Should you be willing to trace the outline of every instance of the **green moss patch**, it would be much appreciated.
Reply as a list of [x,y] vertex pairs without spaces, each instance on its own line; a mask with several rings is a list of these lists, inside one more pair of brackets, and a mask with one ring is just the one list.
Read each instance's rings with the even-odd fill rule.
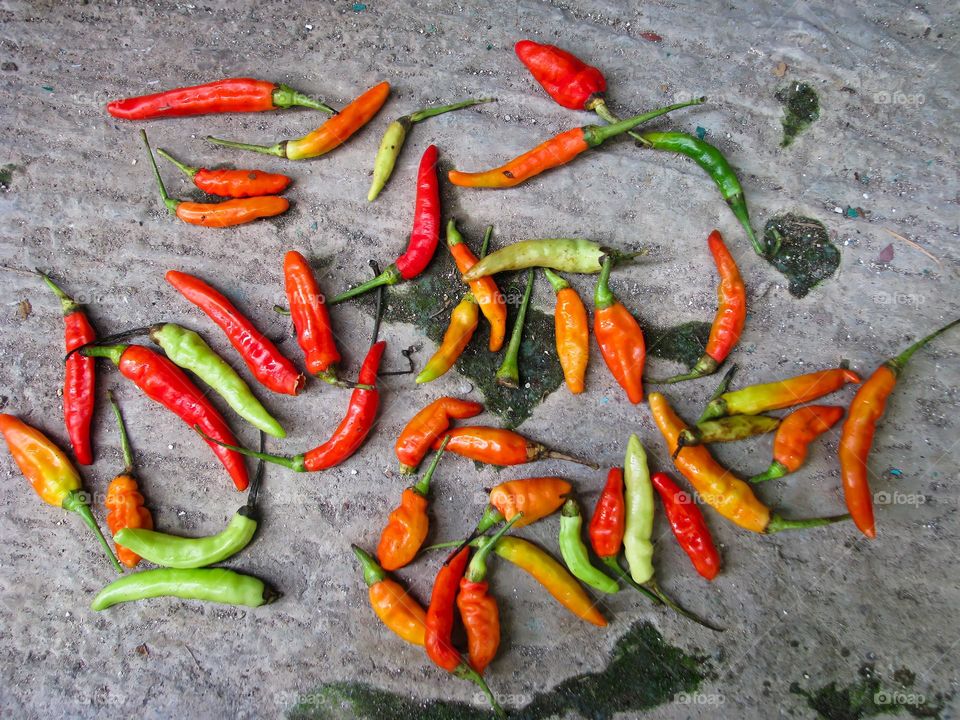
[[840,251],[829,239],[829,234],[822,223],[812,218],[787,213],[770,219],[765,225],[763,241],[767,251],[766,260],[788,278],[788,291],[796,297],[803,297],[816,285],[833,274],[840,265]]
[[820,117],[820,108],[818,94],[809,84],[802,82],[796,82],[780,89],[775,94],[776,99],[784,105],[784,115],[781,121],[783,132],[782,147],[789,146],[799,134]]
[[790,687],[791,692],[806,698],[807,705],[825,720],[861,720],[872,717],[905,713],[916,718],[931,718],[939,720],[944,706],[944,697],[938,694],[932,698],[910,688],[891,689],[885,686],[880,678],[873,675],[846,686],[840,686],[834,682],[815,690],[807,690],[794,683]]

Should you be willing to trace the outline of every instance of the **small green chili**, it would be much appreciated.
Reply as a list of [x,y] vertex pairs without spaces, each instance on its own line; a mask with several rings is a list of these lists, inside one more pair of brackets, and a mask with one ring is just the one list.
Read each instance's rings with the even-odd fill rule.
[[642,255],[644,251],[633,253],[623,253],[604,247],[594,241],[577,239],[538,239],[520,241],[504,247],[492,253],[478,262],[467,272],[463,274],[463,279],[468,282],[474,281],[486,276],[506,271],[526,269],[536,267],[544,267],[563,272],[586,274],[595,274],[601,271],[603,257],[608,255],[619,261]]
[[93,610],[100,611],[120,603],[155,597],[175,597],[213,602],[223,604],[256,607],[273,602],[280,595],[260,579],[222,568],[196,569],[161,568],[128,575],[108,585],[99,592],[91,604]]
[[618,592],[619,586],[617,582],[590,563],[587,549],[581,535],[582,527],[582,516],[579,506],[575,500],[571,498],[566,500],[562,508],[560,520],[559,545],[562,557],[571,573],[581,581],[602,592],[610,594]]
[[714,443],[735,441],[771,432],[777,429],[780,423],[780,418],[763,415],[733,415],[701,422],[680,432],[674,457],[678,454],[683,447]]
[[495,376],[497,384],[508,388],[515,389],[519,388],[519,376],[518,359],[526,313],[531,299],[534,277],[534,272],[532,268],[528,270],[526,284],[523,297],[512,328],[510,340],[502,363]]

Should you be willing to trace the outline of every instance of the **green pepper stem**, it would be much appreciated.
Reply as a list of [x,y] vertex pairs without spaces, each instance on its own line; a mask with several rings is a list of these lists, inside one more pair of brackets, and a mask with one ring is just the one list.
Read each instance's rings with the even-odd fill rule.
[[185,164],[174,157],[164,149],[158,148],[156,151],[157,154],[171,162],[186,175],[192,179],[199,172],[199,168]]
[[61,507],[66,510],[77,513],[88,527],[93,531],[99,542],[118,573],[122,574],[123,570],[109,545],[105,539],[91,512],[81,491],[77,490],[72,490],[67,494],[62,503]]
[[764,472],[748,478],[748,482],[753,483],[757,483],[780,478],[788,474],[789,472],[788,468],[778,461],[774,460]]
[[414,491],[425,498],[428,494],[432,477],[450,440],[450,435],[446,435],[443,440],[427,470],[422,477],[413,487]]
[[[255,514],[257,502],[264,474],[265,462],[259,458],[255,475],[249,486],[246,505],[246,514],[249,518]],[[263,430],[259,430],[259,452],[265,452],[265,434]]]
[[603,563],[614,572],[615,576],[643,594],[656,605],[663,605],[664,603],[660,597],[653,593],[646,587],[635,582],[629,574],[623,570],[618,561],[617,556],[612,555],[599,558]]
[[727,371],[714,391],[710,398],[710,401],[716,400],[728,390],[738,366],[734,363]]
[[284,158],[286,157],[286,141],[282,141],[271,146],[244,143],[240,142],[217,138],[212,136],[207,136],[205,139],[209,142],[226,147],[256,152]]
[[284,84],[278,84],[273,93],[273,103],[275,107],[285,109],[294,106],[299,106],[306,107],[322,111],[332,115],[337,114],[337,111],[325,104],[297,91],[291,87]]
[[689,372],[677,375],[664,379],[646,379],[647,384],[672,384],[683,381],[701,378],[715,373],[719,367],[719,363],[709,355],[704,354]]
[[170,198],[164,185],[150,145],[145,130],[141,129],[140,134],[141,139],[146,148],[162,200],[169,211],[175,213],[177,207],[181,202]]
[[704,627],[715,632],[724,632],[724,629],[714,625],[702,619],[679,605],[675,602],[661,590],[655,580],[651,579],[645,584],[650,591],[655,595],[669,608],[680,615],[687,618]]
[[471,99],[452,104],[439,106],[433,106],[419,110],[406,116],[411,123],[417,123],[425,119],[449,112],[476,105],[485,103],[496,102],[496,98],[482,98],[480,99]]
[[123,473],[127,475],[133,475],[134,463],[132,450],[127,431],[121,412],[120,408],[113,394],[112,390],[108,390],[107,395],[118,426],[120,436],[123,459],[125,463]]
[[484,236],[481,247],[479,257],[481,259],[485,257],[488,251],[490,243],[493,233],[494,229],[494,225],[488,225],[485,231]]
[[727,204],[744,229],[756,253],[760,256],[766,258],[768,256],[764,248],[755,234],[750,221],[744,193],[739,192],[725,199]]
[[47,274],[40,270],[35,268],[35,272],[41,277],[47,286],[51,289],[61,302],[62,310],[64,316],[70,315],[83,307],[61,289]]
[[[585,109],[594,111],[599,117],[609,124],[620,123],[620,119],[610,110],[602,96],[599,96],[592,99],[587,105]],[[626,133],[642,145],[649,147],[651,144],[638,132],[631,130]]]
[[676,110],[701,104],[706,101],[705,96],[688,101],[667,106],[604,126],[588,126],[584,128],[584,140],[589,146],[594,147],[613,137],[630,131],[637,126],[645,122]]
[[351,547],[361,566],[365,581],[368,587],[376,584],[386,579],[387,575],[386,571],[377,563],[371,555],[353,543]]
[[381,273],[374,278],[340,294],[325,303],[329,306],[337,304],[343,301],[365,293],[373,289],[383,286],[387,286],[396,284],[402,280],[399,270],[395,264],[391,264]]
[[518,361],[523,329],[525,318],[530,301],[533,287],[534,272],[532,268],[528,270],[525,291],[516,317],[508,347],[503,361],[495,376],[497,384],[516,390],[519,386],[519,376]]
[[617,302],[617,298],[610,289],[608,284],[610,275],[614,262],[611,256],[608,254],[604,256],[601,272],[596,285],[594,295],[595,310],[602,310],[610,307]]
[[257,451],[250,450],[241,446],[233,445],[214,438],[205,433],[199,425],[194,425],[193,428],[206,441],[211,442],[228,449],[242,454],[246,456],[256,458],[282,466],[296,472],[306,472],[305,459],[303,454],[292,456],[283,456]]
[[834,516],[796,520],[788,520],[774,513],[764,531],[765,534],[772,534],[786,530],[805,529],[827,525],[851,519],[849,514]]
[[486,561],[498,542],[509,529],[519,520],[523,517],[523,512],[518,512],[491,537],[483,539],[479,549],[472,558],[465,574],[466,578],[470,582],[478,583],[483,581],[487,573]]
[[456,218],[449,218],[446,228],[446,242],[449,248],[463,243],[464,240],[462,235],[456,227]]
[[120,344],[116,345],[101,345],[89,344],[78,348],[82,355],[89,357],[109,358],[115,365],[119,366],[122,355],[129,346]]
[[461,664],[455,669],[453,674],[463,679],[469,680],[479,687],[486,697],[492,708],[495,714],[499,718],[505,718],[506,714],[493,695],[489,687],[480,675],[466,663],[461,660]]
[[960,323],[960,317],[918,341],[897,356],[887,361],[887,365],[897,375],[901,372],[914,353],[934,339]]
[[570,287],[569,283],[561,276],[549,268],[542,268],[545,276],[557,294],[561,291]]
[[491,505],[487,505],[477,525],[468,537],[463,544],[465,544],[477,537],[505,519],[501,512],[496,508]]

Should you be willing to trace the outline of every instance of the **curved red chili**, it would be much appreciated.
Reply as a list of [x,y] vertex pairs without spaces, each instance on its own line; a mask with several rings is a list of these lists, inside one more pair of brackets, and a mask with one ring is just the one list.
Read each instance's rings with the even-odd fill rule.
[[661,499],[669,522],[679,544],[686,553],[699,574],[708,580],[714,579],[720,571],[720,558],[702,514],[690,494],[685,492],[665,473],[656,473],[651,480]]
[[296,395],[303,386],[306,379],[287,358],[283,356],[274,344],[265,336],[221,293],[197,277],[182,272],[171,270],[166,273],[166,280],[187,299],[202,310],[221,328],[259,382],[272,391],[283,394]]
[[324,295],[320,291],[307,260],[301,253],[292,250],[286,253],[284,260],[285,288],[291,316],[296,330],[298,342],[304,353],[306,369],[312,375],[334,385],[337,381],[336,365],[341,359],[333,333]]

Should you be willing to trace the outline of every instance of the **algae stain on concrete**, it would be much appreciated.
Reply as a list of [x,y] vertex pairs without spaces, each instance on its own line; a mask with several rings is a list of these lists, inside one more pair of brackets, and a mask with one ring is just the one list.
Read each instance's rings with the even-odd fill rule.
[[644,329],[647,347],[650,354],[660,358],[674,361],[689,367],[695,365],[702,355],[706,347],[711,328],[711,323],[696,321],[692,321],[683,324],[664,328],[652,327]]
[[944,706],[944,695],[938,694],[932,698],[910,688],[888,689],[879,677],[872,675],[842,688],[835,681],[816,690],[803,689],[798,683],[791,683],[790,691],[805,698],[808,706],[826,720],[862,720],[883,715],[899,714],[903,711],[916,718],[929,718],[939,720]]
[[12,185],[13,173],[20,169],[15,164],[8,164],[0,168],[0,190],[5,191],[9,189]]
[[[668,644],[650,623],[637,621],[616,644],[609,662],[603,670],[570,678],[551,689],[535,694],[525,706],[508,712],[509,717],[521,720],[543,720],[547,718],[570,716],[572,712],[592,720],[609,720],[619,713],[636,713],[671,701],[678,693],[695,691],[704,677],[703,658],[692,656]],[[488,708],[441,700],[419,701],[357,682],[326,683],[307,694],[289,714],[290,720],[330,720],[343,717],[355,717],[364,720],[405,720],[416,717],[425,720],[479,720],[493,717]]]
[[840,265],[840,250],[830,242],[828,232],[822,223],[812,218],[787,213],[771,218],[765,225],[763,241],[767,251],[766,260],[787,277],[789,292],[796,297],[803,297],[816,285],[833,274]]
[[783,137],[780,147],[785,147],[791,144],[796,137],[820,117],[820,110],[819,99],[816,92],[809,84],[802,82],[795,82],[778,90],[775,94],[776,99],[784,105],[784,115],[781,121],[783,128]]

